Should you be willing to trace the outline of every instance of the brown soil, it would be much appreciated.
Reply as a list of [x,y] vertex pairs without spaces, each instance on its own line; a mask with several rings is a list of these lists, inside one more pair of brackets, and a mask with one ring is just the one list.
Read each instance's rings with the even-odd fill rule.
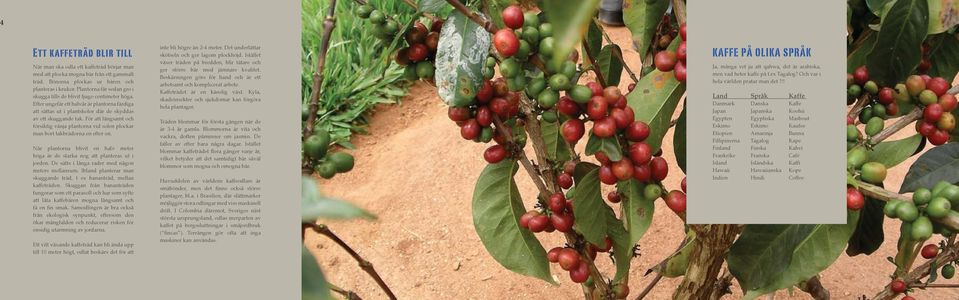
[[[489,256],[473,229],[470,202],[475,180],[486,164],[482,157],[485,145],[462,140],[458,129],[446,116],[446,106],[439,100],[433,87],[420,83],[413,87],[408,96],[398,105],[379,108],[369,128],[370,135],[355,136],[356,167],[353,171],[321,182],[323,193],[353,202],[379,216],[377,221],[341,221],[325,223],[373,264],[400,299],[582,299],[582,289],[568,279],[566,272],[554,265],[552,271],[560,286],[553,286],[539,280],[515,274],[503,268]],[[841,257],[822,274],[822,282],[835,299],[853,299],[865,294],[871,298],[889,282],[893,267],[885,258],[894,255],[899,222],[887,219],[885,223],[886,240],[882,248],[871,256]],[[653,225],[640,242],[642,255],[633,261],[630,277],[631,299],[650,282],[653,276],[643,276],[646,271],[674,250],[683,237],[683,223],[660,201],[656,205]],[[345,252],[326,239],[310,233],[305,243],[316,256],[329,280],[340,287],[354,291],[366,299],[386,299],[385,295]],[[667,188],[678,189],[681,171],[674,163],[671,131],[663,142],[665,155],[671,166],[669,179],[664,183]],[[663,279],[646,299],[668,299],[681,279]],[[885,186],[896,191],[915,157],[890,171]],[[914,293],[918,299],[957,299],[959,295],[956,291],[939,289]],[[531,207],[535,187],[524,173],[517,175],[519,188]],[[613,40],[622,45],[629,45],[629,32],[624,28],[607,28]],[[539,238],[547,249],[564,244],[560,234],[539,234]],[[628,64],[636,71],[640,68],[638,54],[629,47],[623,47]],[[776,293],[776,299],[812,299],[797,289],[792,295],[783,290]],[[611,272],[612,267],[608,259],[598,259],[601,269]],[[737,299],[741,293],[734,285],[734,292],[724,299]],[[915,133],[905,130],[890,139],[906,137]],[[624,72],[621,89],[631,82]]]

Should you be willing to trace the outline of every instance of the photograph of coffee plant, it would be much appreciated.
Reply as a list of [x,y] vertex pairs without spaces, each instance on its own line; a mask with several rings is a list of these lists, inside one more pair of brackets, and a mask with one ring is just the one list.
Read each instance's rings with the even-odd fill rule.
[[[686,41],[697,37],[695,27],[687,37],[685,0],[303,0],[303,138],[304,210],[303,299],[581,299],[959,299],[959,281],[953,278],[959,254],[959,142],[955,116],[959,57],[959,0],[847,0],[847,93],[845,101],[847,139],[847,224],[792,225],[686,224],[685,106],[698,100],[686,98]],[[317,189],[342,200],[321,197]]]

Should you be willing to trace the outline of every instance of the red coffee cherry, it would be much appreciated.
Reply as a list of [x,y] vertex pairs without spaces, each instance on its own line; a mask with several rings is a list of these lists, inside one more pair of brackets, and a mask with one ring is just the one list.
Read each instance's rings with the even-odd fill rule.
[[938,104],[942,107],[943,111],[950,112],[956,109],[957,105],[957,100],[955,96],[947,93],[939,97]]
[[464,107],[450,107],[448,110],[448,116],[450,120],[457,122],[469,120],[471,113],[469,109]]
[[651,176],[651,171],[648,164],[638,164],[634,163],[634,169],[633,176],[637,181],[642,182],[646,182],[650,180],[652,175]]
[[918,120],[920,121],[917,121],[917,132],[921,134],[922,136],[929,137],[933,135],[937,129],[935,124],[934,123],[926,122],[922,120]]
[[480,125],[484,127],[488,127],[492,124],[493,120],[493,111],[486,106],[482,106],[477,108],[475,117],[477,121]]
[[685,83],[687,78],[687,70],[684,62],[677,62],[674,68],[674,75],[677,81],[682,82],[680,83]]
[[943,113],[943,109],[937,102],[926,107],[923,112],[923,119],[927,122],[933,123],[938,121],[941,117]]
[[576,163],[572,161],[569,161],[565,163],[564,168],[564,173],[569,174],[573,174],[577,165]]
[[617,176],[613,172],[612,168],[609,166],[601,166],[598,172],[599,178],[602,183],[609,185],[615,184],[618,180]]
[[677,190],[673,190],[668,193],[664,199],[667,206],[672,210],[677,213],[682,213],[686,211],[686,194],[682,192]]
[[573,184],[573,179],[571,175],[567,173],[562,173],[557,176],[557,184],[563,189],[569,189]]
[[607,194],[607,200],[612,203],[617,203],[621,202],[621,195],[616,191],[612,191]]
[[603,96],[606,100],[608,103],[612,104],[616,102],[623,96],[621,92],[618,87],[614,86],[610,86],[603,89]]
[[923,258],[930,259],[935,258],[939,253],[939,247],[935,244],[927,244],[921,248],[921,254]]
[[594,96],[588,101],[586,109],[587,115],[590,119],[595,120],[604,119],[607,115],[609,105],[605,98],[601,96]]
[[650,128],[645,122],[641,121],[635,121],[627,127],[625,132],[625,136],[627,140],[634,142],[641,142],[645,140],[649,136],[650,132]]
[[601,165],[606,166],[610,165],[611,161],[605,153],[606,152],[599,151],[594,154],[594,157],[599,161]]
[[574,102],[571,98],[567,96],[562,96],[556,105],[556,108],[559,113],[563,114],[572,118],[577,118],[580,114],[580,108],[578,104]]
[[894,116],[899,114],[899,107],[897,103],[893,102],[885,106],[886,108],[887,115]]
[[652,173],[652,176],[655,181],[662,181],[667,177],[668,173],[668,166],[666,160],[661,157],[656,157],[651,160],[650,165]]
[[628,153],[630,159],[636,164],[642,165],[649,163],[652,158],[652,149],[648,144],[640,142],[641,143],[635,143],[629,146]]
[[571,270],[569,274],[572,282],[579,283],[583,283],[588,280],[590,276],[590,272],[587,264],[582,263],[575,269]]
[[564,248],[560,247],[555,247],[550,250],[547,254],[548,261],[552,263],[557,263],[559,254]]
[[429,54],[429,50],[427,46],[423,44],[418,43],[410,46],[407,52],[407,56],[410,61],[415,62],[423,61],[427,58]]
[[582,138],[585,133],[585,126],[581,120],[577,119],[570,119],[562,124],[561,133],[565,140],[571,144],[575,144],[579,140]]
[[559,264],[561,268],[568,271],[578,268],[580,264],[581,260],[579,255],[574,249],[570,248],[565,248],[559,252],[558,259]]
[[519,223],[520,227],[525,228],[529,228],[528,224],[531,219],[536,216],[540,215],[540,212],[535,210],[530,210],[520,216],[519,221]]
[[895,91],[891,88],[887,87],[883,87],[878,93],[878,102],[882,104],[889,104],[894,102],[895,98]]
[[589,82],[585,85],[592,91],[594,97],[595,96],[603,96],[604,88],[597,82]]
[[598,120],[594,121],[592,130],[593,134],[597,136],[602,138],[611,137],[616,133],[616,125],[615,121],[611,118],[605,118]]
[[488,163],[493,164],[500,162],[507,157],[509,153],[503,145],[493,145],[485,150],[484,154],[484,158]]
[[937,96],[941,96],[947,93],[948,89],[950,88],[950,84],[944,78],[940,77],[930,78],[926,86],[926,89],[933,91]]
[[610,113],[610,117],[615,121],[616,127],[618,129],[625,129],[634,122],[634,115],[632,109],[628,107],[624,109],[618,108],[613,108]]
[[686,181],[687,177],[684,177],[682,181],[681,182],[681,188],[684,193],[688,192],[687,191],[687,186]]
[[486,104],[491,100],[494,95],[494,90],[492,84],[488,81],[484,81],[482,86],[477,93],[476,98],[477,102],[481,104]]
[[865,199],[862,193],[854,187],[850,186],[847,189],[847,209],[857,211],[863,208]]
[[679,61],[685,64],[686,62],[687,50],[685,41],[682,41],[677,48],[676,52],[677,58]]
[[668,72],[673,70],[677,62],[677,60],[675,52],[668,50],[664,50],[657,53],[654,57],[654,63],[657,69],[662,72]]
[[866,66],[863,65],[854,70],[853,75],[854,80],[857,84],[861,86],[865,84],[869,79],[869,75]]
[[935,130],[933,134],[927,137],[930,143],[937,146],[942,145],[949,141],[950,137],[949,132],[948,132],[944,130]]
[[891,291],[895,294],[902,293],[906,291],[907,287],[906,283],[900,279],[896,279],[891,282],[889,286]]
[[468,140],[472,140],[478,137],[482,129],[482,128],[475,119],[469,119],[461,128],[461,135],[464,139]]
[[687,40],[686,35],[686,23],[684,23],[680,25],[679,31],[680,37],[681,37],[683,41],[685,41]]
[[611,167],[614,175],[620,180],[627,180],[633,177],[633,164],[628,158],[624,158],[619,161],[614,162]]
[[510,57],[517,53],[519,49],[520,44],[518,39],[514,33],[511,29],[503,28],[505,29],[501,29],[494,34],[493,40],[494,46],[499,54],[505,57]]
[[550,196],[547,202],[548,202],[549,209],[555,213],[561,213],[565,209],[566,205],[566,201],[565,197],[562,193],[558,192]]
[[574,219],[572,214],[566,214],[554,213],[550,218],[551,223],[554,228],[558,231],[565,233],[572,231],[572,228],[574,223]]
[[524,17],[522,9],[517,5],[510,5],[503,10],[501,15],[504,23],[507,27],[514,29],[518,29],[523,27],[524,21]]
[[552,226],[550,221],[547,215],[539,214],[529,219],[528,226],[529,230],[535,233],[546,231],[548,227]]

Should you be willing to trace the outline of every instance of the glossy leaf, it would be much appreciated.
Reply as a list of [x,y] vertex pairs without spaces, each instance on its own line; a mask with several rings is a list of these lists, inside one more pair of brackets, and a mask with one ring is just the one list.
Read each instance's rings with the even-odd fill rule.
[[623,70],[623,65],[618,57],[622,57],[622,51],[618,45],[610,44],[603,47],[596,58],[599,71],[602,73],[607,85],[610,86],[617,86],[619,84]]
[[328,198],[321,195],[315,180],[309,177],[303,177],[301,185],[302,186],[301,197],[301,222],[314,222],[318,219],[351,219],[356,218],[375,219],[376,217],[368,212],[350,203],[339,200]]
[[847,56],[847,73],[852,73],[857,68],[866,64],[867,57],[873,49],[877,41],[878,33],[873,31],[869,31],[863,34],[869,35]]
[[850,256],[855,256],[861,254],[869,255],[876,251],[881,246],[884,241],[884,232],[883,225],[885,218],[883,211],[885,202],[865,196],[865,206],[859,211],[860,215],[854,232],[850,238],[846,250],[846,254]]
[[650,226],[654,212],[654,199],[645,199],[643,195],[644,184],[634,179],[626,181],[621,181],[617,183],[617,190],[622,196],[620,207],[622,219],[629,236],[629,240],[630,244],[634,244],[639,241],[646,232]]
[[573,211],[576,218],[575,226],[576,230],[582,234],[587,241],[596,245],[603,245],[609,228],[609,220],[607,220],[610,216],[607,211],[611,212],[611,208],[606,204],[601,193],[600,183],[598,175],[598,166],[588,163],[579,163],[574,173],[575,184],[575,191],[572,197],[574,200]]
[[944,32],[956,25],[959,24],[959,0],[928,0],[929,10],[929,26],[928,30],[929,34],[936,34]]
[[877,43],[872,52],[868,55],[868,59],[866,64],[870,74],[870,78],[881,86],[893,86],[897,83],[902,81],[913,71],[920,61],[921,57],[920,45],[927,35],[928,23],[928,6],[926,0],[897,0],[892,6],[890,10],[882,19],[880,31],[877,38]]
[[681,169],[685,174],[686,170],[686,132],[687,128],[686,121],[686,111],[685,105],[677,121],[674,133],[673,143],[673,147],[678,164]]
[[[650,128],[650,133],[645,142],[651,146],[653,152],[657,151],[661,146],[662,141],[668,129],[673,115],[686,89],[686,84],[678,82],[672,72],[663,72],[654,70],[642,78],[637,84],[634,91],[627,95],[628,103],[635,113],[635,119],[646,122]],[[680,39],[675,39],[669,49],[675,50]]]
[[607,229],[606,235],[612,240],[613,246],[613,256],[615,260],[616,272],[613,281],[620,282],[629,275],[630,263],[633,256],[633,247],[635,244],[630,242],[630,237],[626,230],[622,221],[616,218],[612,209],[607,205],[604,210],[606,215]]
[[431,13],[436,13],[442,10],[442,9],[449,4],[444,0],[417,0],[417,7],[420,12]]
[[[749,225],[731,249],[728,259],[730,270],[747,293],[742,299],[754,299],[759,296],[781,289],[788,288],[819,274],[835,261],[843,251],[858,222],[859,213],[850,211],[847,216],[847,224],[810,224],[788,225]],[[743,270],[752,270],[752,273],[744,274]],[[772,237],[775,239],[767,240],[762,237]]]
[[474,227],[483,244],[492,257],[505,268],[517,273],[538,278],[551,283],[555,283],[550,273],[546,252],[533,233],[519,226],[519,219],[526,211],[513,176],[518,169],[518,164],[514,161],[504,161],[499,163],[487,165],[479,177],[475,186],[472,203],[472,210]]
[[[592,53],[596,55],[600,53],[602,49],[603,35],[603,30],[597,22],[594,21],[589,23],[585,38],[584,39],[585,47],[583,53]],[[583,60],[584,67],[589,65],[589,60]],[[588,49],[588,52],[585,51]]]
[[670,5],[670,1],[666,0],[624,0],[623,17],[625,25],[630,31],[634,45],[640,55],[645,55],[653,43],[652,39],[655,35],[657,27]]
[[885,141],[878,144],[869,153],[869,161],[882,163],[884,165],[888,168],[898,165],[913,155],[923,139],[919,134],[904,139],[893,141]]
[[585,153],[589,156],[601,151],[605,153],[610,160],[614,161],[618,161],[622,159],[622,147],[617,138],[613,137],[601,138],[590,133],[585,149]]
[[435,58],[435,81],[440,98],[448,105],[459,107],[465,106],[471,103],[483,80],[482,72],[491,44],[491,35],[481,27],[459,12],[453,12],[443,25]]
[[589,24],[596,13],[601,0],[550,0],[548,1],[543,1],[541,8],[546,14],[549,21],[553,27],[554,49],[552,60],[558,63],[566,59],[569,54],[582,40]]
[[332,300],[328,283],[319,267],[317,262],[311,253],[304,247],[302,247],[301,260],[301,278],[302,300]]
[[936,183],[940,181],[946,181],[952,183],[959,182],[959,144],[955,143],[949,143],[944,145],[934,147],[921,155],[911,167],[906,175],[899,192],[902,193],[912,192],[921,187],[931,187]]
[[[955,34],[944,34],[939,37],[937,45],[931,51],[929,55],[932,66],[928,72],[930,76],[939,77],[943,77],[948,82],[953,82],[955,76],[959,70],[959,35]],[[959,7],[959,3],[956,3],[956,7]],[[959,15],[955,18],[959,21]]]
[[666,262],[665,266],[657,266],[656,271],[661,273],[664,277],[673,278],[685,275],[688,265],[689,256],[692,250],[695,239],[695,232],[691,231],[687,231],[687,243],[681,248],[679,252],[669,258]]
[[562,138],[560,128],[560,122],[552,122],[540,121],[540,126],[546,148],[546,153],[548,158],[553,161],[566,161],[570,160],[570,151],[567,142]]

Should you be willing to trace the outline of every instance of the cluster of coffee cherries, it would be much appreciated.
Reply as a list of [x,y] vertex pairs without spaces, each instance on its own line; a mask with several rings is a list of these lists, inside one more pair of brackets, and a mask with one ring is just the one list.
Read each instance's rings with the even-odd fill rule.
[[395,61],[400,65],[406,66],[404,77],[410,80],[422,79],[425,80],[432,80],[434,75],[435,69],[434,62],[439,40],[439,34],[443,24],[442,20],[435,20],[429,29],[421,21],[416,21],[412,27],[405,33],[405,40],[408,46],[398,50],[395,56]]
[[[522,128],[524,124],[522,119],[518,119],[520,94],[508,90],[506,81],[501,78],[491,81],[484,81],[471,104],[463,107],[449,107],[447,116],[460,127],[461,137],[467,140],[483,143],[495,141],[496,145],[489,147],[484,153],[484,159],[490,163],[497,163],[508,157],[513,149],[507,147],[514,144],[521,149],[526,144],[526,136]],[[494,115],[503,121],[504,130],[498,130],[494,123]],[[502,134],[504,131],[510,133],[511,136]]]
[[373,31],[376,37],[382,40],[387,41],[391,40],[400,30],[400,25],[394,18],[368,4],[356,6],[355,14],[362,19],[368,19],[374,26]]
[[[851,104],[865,93],[870,94],[874,100],[863,108],[859,115],[859,122],[865,124],[865,135],[872,136],[880,133],[884,127],[884,120],[900,114],[899,105],[912,103],[923,109],[922,118],[916,122],[916,130],[930,142],[934,145],[942,145],[950,140],[950,132],[956,128],[956,119],[953,113],[957,106],[957,100],[955,96],[947,92],[951,87],[950,83],[941,77],[931,77],[927,75],[913,75],[908,77],[904,83],[900,83],[893,87],[880,87],[873,81],[869,80],[869,74],[866,66],[861,66],[847,76],[848,93],[847,104]],[[847,139],[851,149],[854,143],[860,138],[859,134],[853,135],[855,120],[850,117],[847,121]]]
[[913,75],[908,78],[904,84],[905,88],[909,95],[918,101],[918,103],[924,106],[922,119],[917,121],[915,130],[925,137],[934,145],[942,145],[949,141],[950,137],[950,132],[956,128],[956,118],[953,112],[957,106],[957,101],[956,97],[948,92],[951,87],[950,83],[941,77],[930,77],[927,75]]
[[328,153],[329,147],[331,140],[330,134],[325,130],[321,130],[321,128],[315,128],[314,133],[303,141],[303,151],[311,160],[313,164],[315,172],[323,178],[329,179],[340,173],[348,172],[354,168],[354,158],[351,154],[344,152],[336,152]]
[[[920,253],[921,256],[926,259],[935,259],[939,254],[940,246],[936,244],[926,244],[921,248]],[[890,290],[894,294],[908,293],[910,290],[907,283],[901,279],[895,279],[888,285]],[[956,269],[954,263],[948,262],[938,270],[944,279],[952,279],[955,275]],[[915,298],[906,294],[902,299],[907,300],[915,300]]]
[[907,201],[891,200],[884,205],[884,213],[891,218],[897,218],[903,221],[902,234],[909,234],[915,240],[924,240],[936,233],[949,237],[955,233],[933,221],[949,215],[952,210],[959,209],[959,186],[945,181],[940,181],[934,185],[932,189],[920,188],[914,191],[911,202]]
[[654,64],[659,71],[664,72],[668,72],[673,71],[676,79],[681,83],[685,83],[687,74],[686,65],[686,23],[680,25],[679,34],[682,40],[675,51],[667,49],[657,52],[654,57]]

